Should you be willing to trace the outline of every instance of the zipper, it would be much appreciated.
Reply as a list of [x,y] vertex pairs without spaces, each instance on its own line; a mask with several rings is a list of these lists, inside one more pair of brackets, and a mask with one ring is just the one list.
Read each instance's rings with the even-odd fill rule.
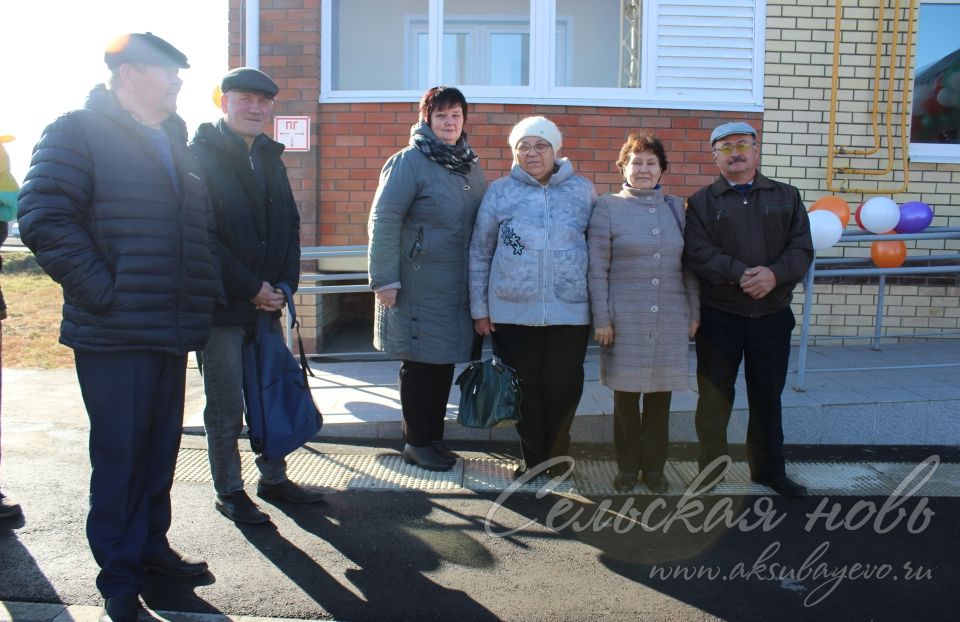
[[414,257],[420,255],[422,252],[423,233],[424,229],[421,225],[418,230],[417,236],[409,252],[409,257],[415,270],[419,270],[419,264],[413,261]]
[[[543,263],[543,270],[546,271],[546,258],[549,251],[549,203],[547,193],[547,187],[543,186],[544,210],[544,250],[541,256],[541,260]],[[544,278],[544,286],[542,289],[542,303],[543,315],[541,325],[547,325],[547,297],[546,295],[547,285]]]

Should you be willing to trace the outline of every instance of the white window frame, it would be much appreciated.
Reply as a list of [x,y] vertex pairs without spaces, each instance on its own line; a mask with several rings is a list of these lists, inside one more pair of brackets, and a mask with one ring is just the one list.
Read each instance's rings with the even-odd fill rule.
[[[960,164],[960,144],[915,143],[911,142],[909,146],[910,161],[920,163],[933,163]],[[919,5],[930,4],[941,4],[960,5],[960,0],[920,0]],[[920,31],[919,16],[915,36],[918,40],[922,35]],[[914,66],[914,73],[921,67]]]
[[[556,0],[530,0],[530,86],[494,86],[458,85],[471,103],[502,103],[589,106],[601,105],[614,107],[763,112],[766,1],[754,0],[753,47],[753,84],[749,100],[735,99],[724,100],[721,95],[712,101],[695,98],[669,98],[655,92],[656,76],[656,10],[659,0],[643,0],[642,80],[640,88],[603,88],[554,86],[556,66]],[[373,102],[416,102],[422,94],[418,89],[388,90],[332,90],[332,0],[321,0],[321,79],[319,103]],[[427,17],[430,55],[428,69],[431,84],[441,84],[443,0],[429,0]],[[411,43],[408,39],[401,53],[408,56]],[[572,29],[569,23],[566,35],[569,51]],[[562,63],[564,72],[569,72],[571,62]],[[406,37],[410,36],[409,24],[404,24]]]

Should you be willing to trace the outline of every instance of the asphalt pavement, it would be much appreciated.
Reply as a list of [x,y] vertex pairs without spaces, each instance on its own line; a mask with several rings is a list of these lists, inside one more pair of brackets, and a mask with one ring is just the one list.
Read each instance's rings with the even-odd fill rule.
[[[186,427],[172,493],[174,516],[170,539],[175,548],[207,558],[212,572],[193,581],[152,576],[143,598],[153,617],[174,620],[270,619],[331,620],[671,620],[954,620],[960,600],[960,450],[957,443],[926,443],[934,420],[948,431],[960,418],[950,374],[957,345],[940,341],[901,358],[900,382],[915,373],[910,400],[870,402],[872,427],[860,415],[861,442],[790,444],[788,471],[812,489],[809,498],[787,499],[748,481],[739,446],[726,480],[707,494],[689,488],[695,474],[693,445],[673,444],[667,472],[671,492],[658,498],[640,485],[628,495],[610,489],[613,467],[610,443],[579,442],[575,448],[576,471],[564,482],[535,479],[517,488],[508,475],[519,453],[514,438],[453,441],[463,459],[451,473],[432,474],[401,463],[398,441],[372,423],[367,438],[321,438],[290,456],[290,475],[295,480],[330,487],[325,505],[307,506],[259,501],[273,522],[260,526],[236,526],[215,511],[202,433],[195,425]],[[84,538],[88,478],[87,421],[72,371],[4,370],[2,490],[23,504],[24,518],[0,523],[0,620],[93,620],[101,602],[94,583],[97,570]],[[905,443],[877,443],[877,425],[899,411],[906,420],[928,422]],[[820,428],[847,427],[840,405],[820,405]],[[202,404],[202,391],[192,371],[188,391],[188,420]],[[362,384],[373,395],[390,384],[385,378],[348,378],[353,389]],[[243,451],[244,475],[251,496],[257,479],[250,452]],[[876,399],[889,398],[887,372],[874,372]],[[602,413],[578,417],[587,428],[605,423]]]

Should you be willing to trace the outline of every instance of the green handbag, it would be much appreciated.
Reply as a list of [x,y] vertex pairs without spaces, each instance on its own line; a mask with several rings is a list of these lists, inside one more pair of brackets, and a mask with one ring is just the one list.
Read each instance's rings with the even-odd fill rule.
[[456,380],[461,392],[458,423],[468,428],[493,428],[514,425],[521,421],[520,405],[522,396],[520,379],[516,371],[505,364],[497,356],[485,361],[480,360],[482,343],[482,338],[475,340],[471,361]]

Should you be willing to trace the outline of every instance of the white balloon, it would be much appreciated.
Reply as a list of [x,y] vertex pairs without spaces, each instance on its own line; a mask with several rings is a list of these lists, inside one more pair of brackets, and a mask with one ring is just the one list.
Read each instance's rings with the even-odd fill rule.
[[839,240],[843,232],[843,226],[839,217],[831,211],[822,209],[813,211],[808,214],[813,245],[815,250],[821,250],[829,248],[835,245]]
[[897,226],[900,216],[899,208],[896,202],[887,197],[873,197],[864,203],[860,212],[860,221],[865,229],[876,234],[884,234],[889,232]]

